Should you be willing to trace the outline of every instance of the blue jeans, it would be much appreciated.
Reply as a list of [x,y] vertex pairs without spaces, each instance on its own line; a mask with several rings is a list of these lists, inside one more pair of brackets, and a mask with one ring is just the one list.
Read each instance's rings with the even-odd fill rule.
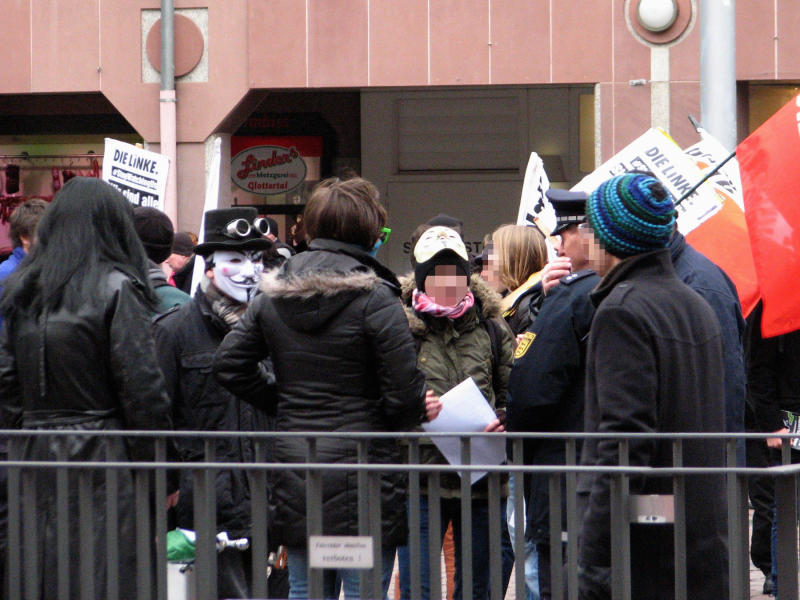
[[[474,600],[488,600],[489,588],[489,535],[488,500],[472,500],[472,542],[473,596]],[[440,548],[449,522],[453,523],[455,554],[455,581],[454,600],[462,600],[462,577],[461,573],[462,555],[461,499],[441,499],[441,522],[442,528],[438,536]],[[429,529],[428,506],[428,496],[420,496],[420,507],[421,570],[420,574],[421,600],[430,600]],[[400,574],[401,600],[410,600],[411,576],[409,547],[398,547],[398,558]]]
[[[324,569],[323,574],[323,599],[339,599],[339,582],[341,582],[346,600],[356,600],[360,598],[359,575],[362,570],[348,569]],[[289,599],[304,600],[308,598],[308,563],[307,548],[291,548],[286,550],[289,573]],[[386,600],[395,558],[395,548],[382,548],[382,580],[383,598]]]
[[[538,565],[538,555],[535,544],[529,540],[525,540],[525,564],[526,600],[539,600]],[[510,492],[507,502],[506,518],[512,553],[511,557],[513,561],[513,548],[515,532],[515,473],[510,474],[509,487]]]

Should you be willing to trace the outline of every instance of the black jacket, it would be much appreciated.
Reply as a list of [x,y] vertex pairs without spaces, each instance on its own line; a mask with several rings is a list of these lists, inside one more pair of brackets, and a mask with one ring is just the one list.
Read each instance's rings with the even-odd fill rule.
[[504,315],[507,323],[514,335],[518,335],[527,331],[537,316],[545,298],[541,281],[538,281],[535,285],[523,292],[516,300],[514,304]]
[[679,279],[685,283],[707,301],[716,314],[721,330],[721,337],[725,370],[725,394],[726,432],[744,432],[744,407],[746,399],[746,377],[744,361],[743,340],[745,324],[740,303],[735,285],[722,269],[687,243],[683,235],[676,231],[670,243],[669,247],[674,268]]
[[759,302],[748,321],[747,340],[748,386],[748,400],[753,410],[760,431],[768,433],[777,431],[785,426],[780,411],[788,411],[800,414],[800,330],[766,339],[762,337],[761,328],[763,303]]
[[[255,394],[261,385],[256,364],[268,356],[273,360],[277,385],[276,431],[299,432],[381,432],[409,430],[424,414],[424,377],[416,367],[415,346],[400,302],[398,282],[392,273],[364,252],[339,242],[317,239],[311,244],[308,252],[289,258],[279,274],[266,275],[262,280],[262,292],[218,350],[214,366],[219,382],[236,393]],[[291,547],[305,547],[307,541],[305,472],[277,470],[272,489],[273,530],[276,541]],[[327,535],[356,535],[358,491],[355,474],[332,470],[323,476],[323,532]],[[398,472],[381,476],[383,546],[390,547],[405,543],[407,534],[406,511],[406,477]],[[356,442],[331,439],[317,442],[318,461],[333,463],[354,463],[358,459]],[[276,441],[277,462],[304,462],[307,454],[304,439],[283,438]],[[393,439],[371,442],[369,462],[398,463],[403,461],[399,446]]]
[[[667,249],[628,258],[611,270],[591,297],[597,307],[589,339],[586,390],[586,432],[724,432],[724,368],[718,321],[709,305],[676,277]],[[687,557],[689,598],[695,599],[722,599],[727,597],[726,500],[722,476],[686,476]],[[607,569],[610,564],[610,477],[580,473],[577,492],[590,495],[581,531],[579,564]],[[630,464],[636,466],[672,467],[672,442],[630,441]],[[721,466],[725,463],[723,442],[683,441],[683,462],[685,466]],[[589,439],[584,446],[581,463],[588,466],[618,466],[617,441]],[[657,546],[642,547],[632,541],[632,578],[650,577],[661,568],[658,564],[666,550]],[[630,477],[630,494],[672,494],[671,478],[646,478]],[[666,589],[663,597],[669,597],[675,591]],[[587,581],[581,580],[582,593]]]
[[[153,460],[153,440],[106,438],[90,433],[105,430],[170,430],[169,402],[156,359],[148,309],[141,298],[142,282],[114,269],[94,292],[95,305],[83,305],[78,312],[62,308],[37,319],[21,316],[5,321],[0,339],[0,403],[5,427],[41,430],[41,435],[10,442],[10,459],[59,460],[59,446],[71,461],[102,461]],[[23,494],[22,504],[35,503],[37,507],[40,588],[33,596],[51,598],[57,597],[57,515],[55,470],[37,470],[35,500]],[[119,489],[118,505],[119,565],[120,597],[136,597],[136,547],[133,543],[137,530],[134,487],[131,471],[121,470],[117,472]],[[106,548],[105,473],[101,469],[93,474],[93,527],[95,589],[98,599],[106,596]],[[70,548],[79,547],[77,491],[68,497]],[[79,596],[79,552],[70,556],[70,597]],[[51,430],[86,431],[87,435],[49,439],[44,433]],[[70,489],[77,490],[77,472],[70,472]]]
[[[587,269],[567,276],[548,294],[536,319],[526,333],[526,337],[517,349],[509,383],[508,431],[553,432],[582,432],[584,427],[585,371],[588,334],[595,309],[589,295],[601,279],[591,270]],[[529,492],[526,496],[528,524],[526,528],[526,537],[537,543],[549,541],[549,475],[533,474],[530,478]],[[566,446],[563,440],[524,440],[524,464],[549,465],[566,464]]]
[[[171,400],[175,429],[183,431],[267,431],[272,430],[272,419],[265,412],[247,404],[243,399],[267,405],[265,396],[238,398],[218,384],[212,373],[212,363],[214,354],[231,327],[212,311],[208,297],[199,289],[192,301],[156,319],[156,338],[159,362],[165,377],[167,390]],[[224,470],[217,473],[216,487],[217,497],[217,530],[228,532],[231,539],[249,536],[251,532],[251,510],[248,474],[241,470]],[[217,439],[214,444],[214,460],[220,462],[255,462],[254,446],[250,439]],[[178,526],[194,530],[193,482],[191,471],[183,470],[178,507]],[[204,461],[204,439],[178,438],[178,448],[183,462]],[[267,381],[270,376],[265,368],[261,370]],[[265,395],[270,392],[265,386]]]

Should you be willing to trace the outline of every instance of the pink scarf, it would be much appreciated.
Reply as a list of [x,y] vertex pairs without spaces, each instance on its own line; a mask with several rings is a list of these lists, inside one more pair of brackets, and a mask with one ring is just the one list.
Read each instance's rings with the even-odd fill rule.
[[474,306],[474,296],[472,292],[468,292],[464,298],[454,307],[447,307],[436,304],[428,295],[417,290],[415,290],[412,297],[413,307],[417,312],[431,314],[435,317],[448,317],[455,319],[464,315],[468,310]]

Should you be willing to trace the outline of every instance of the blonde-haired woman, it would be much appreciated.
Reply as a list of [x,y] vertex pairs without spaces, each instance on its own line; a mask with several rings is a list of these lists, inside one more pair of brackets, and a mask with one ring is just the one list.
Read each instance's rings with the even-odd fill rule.
[[501,307],[504,318],[515,335],[524,333],[536,317],[543,298],[541,279],[541,272],[547,261],[547,249],[544,235],[535,227],[512,225],[503,225],[492,234],[491,248],[488,254],[488,264],[484,271],[484,276],[491,286],[504,295]]

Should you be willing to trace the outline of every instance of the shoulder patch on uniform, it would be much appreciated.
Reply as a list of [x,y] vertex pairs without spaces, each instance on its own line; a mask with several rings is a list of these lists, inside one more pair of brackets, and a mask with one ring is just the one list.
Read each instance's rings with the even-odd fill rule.
[[590,276],[594,275],[596,273],[591,269],[586,269],[571,274],[564,277],[560,280],[562,284],[569,285],[575,282]]
[[536,334],[531,332],[526,332],[523,337],[516,349],[514,354],[514,358],[518,359],[523,357],[536,337]]

